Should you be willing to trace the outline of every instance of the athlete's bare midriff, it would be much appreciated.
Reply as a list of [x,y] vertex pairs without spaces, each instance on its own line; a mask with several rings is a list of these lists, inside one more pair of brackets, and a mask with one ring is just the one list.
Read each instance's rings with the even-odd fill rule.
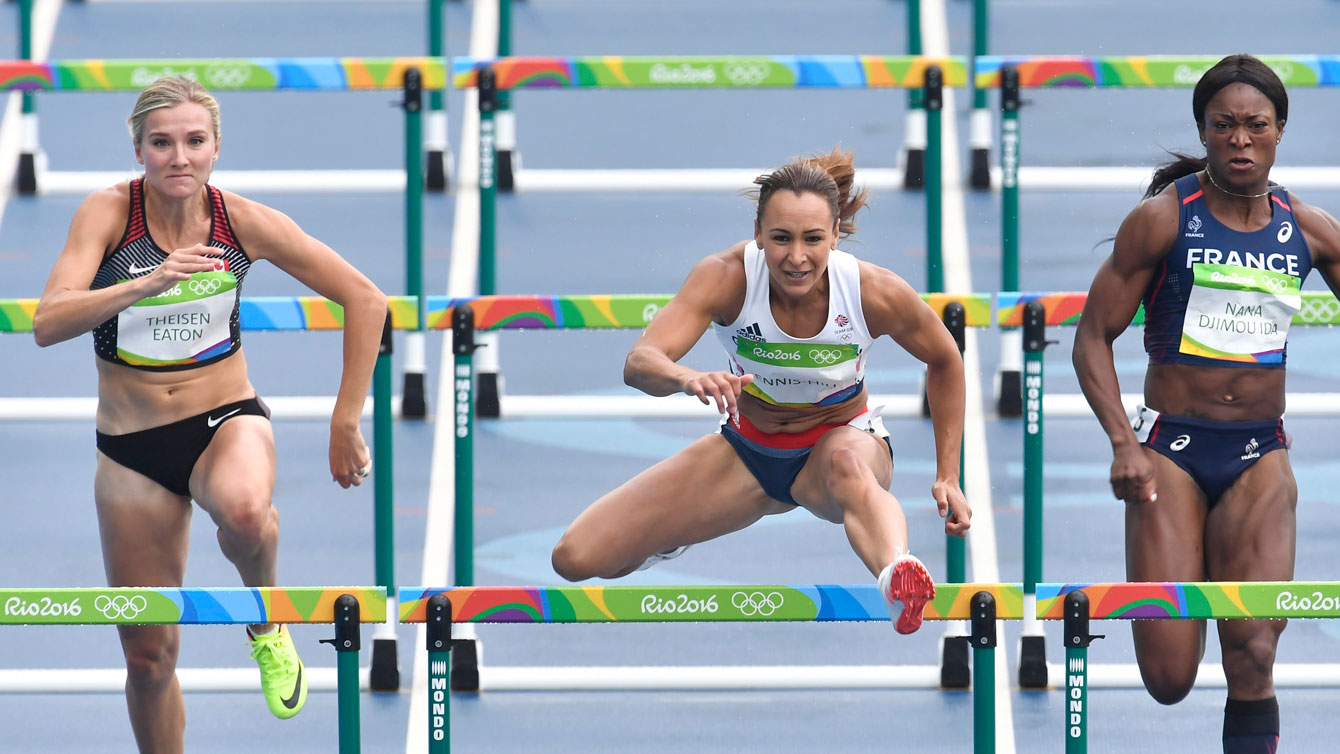
[[209,365],[193,369],[170,371],[153,371],[136,369],[97,358],[99,396],[96,423],[97,429],[106,434],[123,434],[156,427],[203,413],[218,406],[252,397],[256,393],[249,380],[244,355],[240,349],[232,355]]
[[1276,419],[1282,415],[1285,407],[1285,370],[1277,368],[1199,366],[1179,364],[1149,365],[1145,381],[1145,402],[1149,407],[1164,413],[1223,421],[1247,421]]
[[845,424],[859,414],[867,406],[867,389],[863,386],[857,393],[846,400],[836,404],[820,406],[780,406],[768,403],[747,393],[741,393],[739,400],[740,413],[756,426],[760,431],[768,433],[801,433],[823,424]]

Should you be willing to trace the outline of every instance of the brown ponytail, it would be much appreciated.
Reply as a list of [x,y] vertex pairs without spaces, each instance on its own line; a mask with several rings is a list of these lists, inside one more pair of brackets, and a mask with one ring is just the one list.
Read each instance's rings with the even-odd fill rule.
[[796,159],[780,168],[756,178],[753,183],[759,188],[747,190],[757,204],[756,223],[761,223],[762,215],[770,198],[779,190],[787,190],[798,196],[807,193],[813,193],[825,199],[838,225],[839,236],[847,237],[856,231],[854,217],[857,211],[866,206],[868,193],[864,188],[853,193],[855,172],[853,152],[836,146],[830,153]]

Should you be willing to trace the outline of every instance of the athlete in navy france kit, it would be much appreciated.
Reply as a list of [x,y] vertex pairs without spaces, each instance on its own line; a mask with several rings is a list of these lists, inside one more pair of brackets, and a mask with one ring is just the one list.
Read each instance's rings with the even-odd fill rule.
[[[1268,179],[1289,110],[1286,91],[1270,67],[1247,55],[1226,57],[1204,74],[1193,91],[1193,114],[1207,154],[1204,159],[1183,156],[1156,171],[1145,199],[1121,224],[1113,251],[1094,278],[1076,336],[1073,359],[1081,387],[1114,447],[1110,481],[1115,495],[1126,503],[1127,578],[1132,581],[1205,581],[1292,580],[1297,491],[1287,455],[1288,437],[1283,428],[1286,339],[1303,280],[1314,266],[1334,292],[1340,287],[1340,224],[1326,212],[1306,204]],[[1218,626],[1228,690],[1222,744],[1226,754],[1259,754],[1276,751],[1280,722],[1271,671],[1283,620],[1219,621]],[[1150,694],[1162,704],[1177,703],[1191,690],[1204,649],[1205,621],[1134,621],[1131,626],[1143,681]],[[1149,356],[1143,403],[1132,423],[1126,418],[1113,362],[1112,342],[1125,330],[1142,302],[1146,308],[1145,346]]]

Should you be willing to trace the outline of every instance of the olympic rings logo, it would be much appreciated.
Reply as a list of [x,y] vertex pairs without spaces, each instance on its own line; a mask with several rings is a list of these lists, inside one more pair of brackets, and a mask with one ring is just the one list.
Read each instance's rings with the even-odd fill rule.
[[251,78],[252,68],[244,66],[217,66],[206,69],[205,76],[206,81],[215,88],[234,89],[242,87]]
[[727,61],[722,68],[728,80],[735,86],[756,86],[762,83],[769,77],[773,63],[765,61]]
[[1311,324],[1333,324],[1340,320],[1340,302],[1333,298],[1313,298],[1303,297],[1299,315],[1303,322]]
[[836,350],[822,349],[812,349],[809,353],[810,359],[819,364],[824,365],[832,364],[841,360],[841,352]]
[[213,294],[221,288],[223,284],[220,280],[210,278],[202,280],[191,280],[188,286],[193,294],[199,296],[204,296]]
[[94,608],[109,620],[132,620],[138,616],[147,609],[147,600],[141,594],[130,597],[123,595],[108,596],[99,594],[94,601]]
[[755,592],[737,592],[732,596],[731,603],[736,608],[745,616],[754,616],[767,617],[772,615],[784,605],[784,596],[776,591],[765,594],[756,590]]

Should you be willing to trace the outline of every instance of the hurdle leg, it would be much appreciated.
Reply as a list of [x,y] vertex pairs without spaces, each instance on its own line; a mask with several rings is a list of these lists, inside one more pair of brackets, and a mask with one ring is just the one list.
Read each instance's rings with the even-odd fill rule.
[[973,658],[973,700],[974,754],[991,754],[996,751],[995,731],[995,692],[996,607],[994,597],[987,591],[974,594],[971,611]]
[[426,621],[429,679],[428,754],[447,754],[450,750],[450,723],[449,672],[452,644],[452,608],[450,600],[445,594],[438,594],[428,600]]
[[345,593],[337,599],[335,606],[335,639],[326,641],[334,644],[337,654],[339,754],[359,754],[361,746],[361,725],[359,703],[359,651],[361,646],[360,625],[360,609],[357,598]]
[[1088,596],[1082,592],[1076,591],[1067,595],[1064,605],[1064,621],[1066,656],[1065,739],[1065,754],[1085,754],[1087,750],[1087,649],[1092,640],[1103,636],[1089,635],[1090,612]]
[[[452,318],[452,347],[454,358],[455,431],[454,436],[455,472],[454,564],[454,584],[460,586],[474,585],[473,552],[473,480],[474,352],[476,348],[473,310],[469,304],[462,303],[454,308]],[[460,638],[450,639],[454,653],[450,655],[450,686],[452,690],[474,692],[479,690],[479,660],[480,648],[471,625],[467,625]]]
[[1042,576],[1043,532],[1043,420],[1042,406],[1044,385],[1043,353],[1049,342],[1046,338],[1046,311],[1042,302],[1032,301],[1024,306],[1023,347],[1025,353],[1024,448],[1024,622],[1020,645],[1018,680],[1020,687],[1027,689],[1046,689],[1048,684],[1044,630],[1036,615],[1036,587]]

